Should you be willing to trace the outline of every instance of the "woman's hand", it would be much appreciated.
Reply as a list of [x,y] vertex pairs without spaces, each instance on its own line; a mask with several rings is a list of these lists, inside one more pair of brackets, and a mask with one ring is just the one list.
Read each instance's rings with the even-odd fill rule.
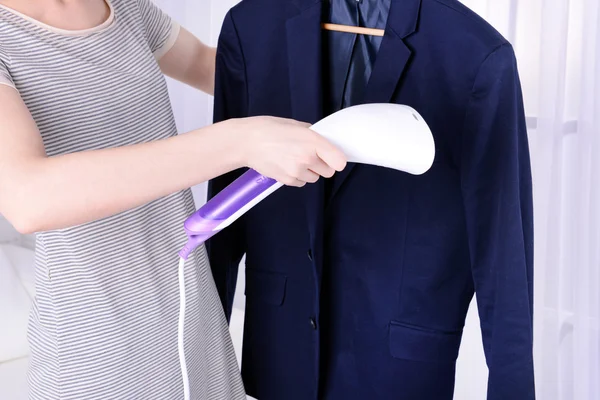
[[310,125],[292,120],[272,117],[253,117],[228,121],[233,129],[241,134],[244,145],[244,163],[264,175],[272,178],[288,186],[303,186],[307,183],[315,183],[321,176],[329,178],[336,172],[344,169],[346,165],[346,157],[342,152],[314,131],[307,129]]

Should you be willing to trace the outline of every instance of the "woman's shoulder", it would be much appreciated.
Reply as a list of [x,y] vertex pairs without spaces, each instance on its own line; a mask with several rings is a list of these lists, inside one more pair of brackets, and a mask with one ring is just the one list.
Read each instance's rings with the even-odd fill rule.
[[31,26],[22,14],[10,10],[5,6],[0,3],[0,51],[2,48],[6,52],[13,48],[23,44],[23,41],[33,36],[33,31]]

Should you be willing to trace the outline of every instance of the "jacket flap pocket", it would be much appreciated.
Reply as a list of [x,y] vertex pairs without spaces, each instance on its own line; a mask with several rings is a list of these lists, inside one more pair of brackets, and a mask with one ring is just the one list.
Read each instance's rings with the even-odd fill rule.
[[450,362],[454,363],[457,359],[461,340],[462,332],[450,332],[450,333],[409,326],[398,322],[392,321],[390,325],[390,333],[389,337],[390,351],[392,357],[402,359],[426,362],[441,362],[446,363]]
[[287,277],[281,274],[246,268],[246,286],[245,293],[249,302],[259,300],[268,304],[279,306],[283,305],[286,289]]

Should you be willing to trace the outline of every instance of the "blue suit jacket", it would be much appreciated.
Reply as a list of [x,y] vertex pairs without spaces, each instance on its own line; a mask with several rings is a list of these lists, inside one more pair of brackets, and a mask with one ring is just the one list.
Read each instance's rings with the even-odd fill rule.
[[[365,165],[349,165],[336,179],[326,199],[323,181],[303,188],[282,188],[208,243],[214,277],[228,317],[231,311],[239,262],[246,253],[246,314],[242,368],[247,392],[261,400],[358,399],[444,400],[452,398],[456,361],[467,308],[476,291],[489,371],[488,399],[517,400],[534,398],[532,347],[533,226],[530,164],[521,90],[513,49],[494,29],[455,0],[393,0],[386,30],[366,93],[365,102],[391,102],[411,105],[427,120],[434,134],[438,153],[433,168],[422,177]],[[244,0],[227,14],[219,41],[214,120],[261,115],[288,117],[312,123],[323,117],[323,97],[322,4],[319,0]],[[213,196],[239,175],[238,171],[211,181],[209,195]]]

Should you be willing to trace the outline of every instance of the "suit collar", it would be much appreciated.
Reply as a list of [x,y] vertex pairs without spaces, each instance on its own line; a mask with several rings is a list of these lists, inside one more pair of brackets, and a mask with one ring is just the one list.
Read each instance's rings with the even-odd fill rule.
[[[384,37],[380,47],[366,91],[363,103],[387,103],[392,100],[411,57],[412,53],[403,40],[417,30],[421,0],[392,0]],[[336,175],[330,197],[334,197],[349,177],[354,168],[355,164],[348,164],[345,170]]]
[[325,0],[291,0],[291,3],[296,7],[299,12],[301,12],[312,6],[317,3],[321,3]]
[[[288,61],[290,68],[290,80],[294,118],[311,123],[318,121],[323,114],[322,65],[322,32],[320,26],[323,16],[323,2],[328,0],[290,0],[297,8],[296,12],[286,23],[288,46]],[[363,103],[389,102],[393,96],[396,86],[411,56],[411,51],[402,40],[416,32],[418,25],[421,0],[392,0],[385,33]]]
[[[420,10],[422,0],[392,0],[391,4],[391,9],[386,30],[389,30],[389,33],[403,39],[417,31]],[[316,4],[320,4],[332,0],[290,0],[291,2],[296,8],[297,13],[301,13],[311,8]]]
[[[286,23],[287,44],[292,115],[294,119],[314,124],[324,116],[323,100],[322,57],[322,31],[320,26],[323,18],[323,0],[290,0],[297,9]],[[391,101],[411,56],[411,51],[402,40],[417,31],[421,0],[392,0],[384,37],[378,53],[371,78],[367,87],[364,103],[386,103]],[[323,209],[325,204],[323,179],[316,184],[308,185],[304,189],[310,234],[314,244],[322,227]],[[336,175],[335,182],[330,195],[335,195],[349,176],[354,166],[350,163],[344,171]]]
[[315,123],[323,117],[322,74],[322,35],[320,26],[321,12],[321,2],[313,2],[312,6],[305,9],[286,21],[286,25],[288,61],[292,109],[293,118],[308,123]]
[[421,0],[392,0],[390,12],[388,19],[388,25],[386,31],[397,36],[399,38],[403,39],[416,32],[418,26],[420,7],[421,9]]

